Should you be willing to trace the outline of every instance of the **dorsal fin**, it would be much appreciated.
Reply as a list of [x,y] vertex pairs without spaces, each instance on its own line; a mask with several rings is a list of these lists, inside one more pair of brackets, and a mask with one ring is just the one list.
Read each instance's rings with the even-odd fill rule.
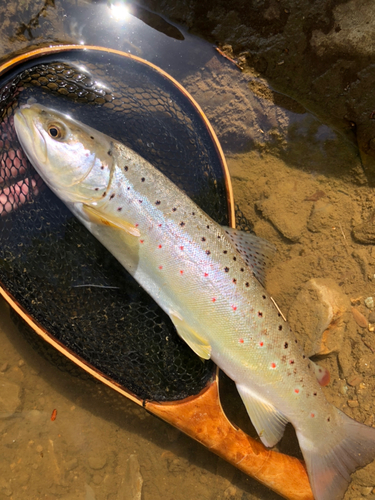
[[265,239],[256,236],[252,234],[228,227],[223,227],[223,229],[231,240],[236,249],[241,255],[247,263],[260,283],[264,286],[266,270],[276,251],[275,247]]

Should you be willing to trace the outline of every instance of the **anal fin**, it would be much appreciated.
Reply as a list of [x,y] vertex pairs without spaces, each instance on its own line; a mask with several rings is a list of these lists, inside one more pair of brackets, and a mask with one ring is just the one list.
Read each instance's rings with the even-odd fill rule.
[[278,411],[274,406],[267,402],[262,401],[262,400],[244,385],[236,384],[237,389],[240,395],[252,422],[263,444],[268,447],[274,447],[283,435],[285,427],[288,422],[285,416]]
[[211,347],[209,343],[193,329],[178,315],[174,313],[169,313],[170,317],[172,321],[175,326],[177,331],[180,336],[189,346],[197,355],[204,359],[210,359],[211,355]]

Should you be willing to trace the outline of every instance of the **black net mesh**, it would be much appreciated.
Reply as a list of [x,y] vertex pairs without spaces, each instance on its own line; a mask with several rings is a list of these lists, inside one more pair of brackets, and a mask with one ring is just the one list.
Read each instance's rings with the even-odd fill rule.
[[121,56],[90,52],[73,51],[35,61],[2,78],[0,95],[1,136],[0,147],[0,282],[24,309],[55,338],[98,370],[143,399],[164,400],[177,400],[200,392],[212,375],[215,366],[210,362],[202,362],[177,335],[169,319],[122,267],[43,184],[26,159],[15,135],[13,120],[14,109],[31,97],[41,103],[72,114],[76,118],[126,144],[164,172],[218,222],[228,225],[226,196],[221,160],[204,122],[188,98],[165,76],[146,64]]

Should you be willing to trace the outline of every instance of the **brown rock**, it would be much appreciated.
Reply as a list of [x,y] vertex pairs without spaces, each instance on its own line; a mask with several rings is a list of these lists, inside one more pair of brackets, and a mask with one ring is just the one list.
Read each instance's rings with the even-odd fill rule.
[[347,379],[347,383],[351,386],[356,386],[360,384],[363,380],[363,378],[361,375],[357,374],[353,374]]
[[349,300],[334,281],[329,279],[311,279],[302,289],[297,296],[289,312],[288,319],[293,330],[303,345],[306,353],[309,357],[316,354],[325,355],[335,352],[339,352],[342,343],[344,327],[344,317],[350,306]]
[[368,321],[364,315],[357,309],[353,307],[352,306],[351,310],[354,318],[356,322],[359,326],[363,328],[367,328],[368,326]]

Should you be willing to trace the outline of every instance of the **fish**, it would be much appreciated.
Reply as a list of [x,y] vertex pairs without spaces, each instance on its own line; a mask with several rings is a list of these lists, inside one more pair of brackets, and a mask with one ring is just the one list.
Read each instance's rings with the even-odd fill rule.
[[273,246],[264,240],[232,228],[220,226],[163,174],[131,149],[101,132],[58,111],[33,102],[17,108],[14,117],[15,129],[21,145],[30,162],[50,189],[57,195],[88,230],[106,247],[170,317],[178,333],[196,354],[204,360],[211,359],[234,381],[251,420],[262,442],[268,447],[274,447],[283,435],[286,424],[290,422],[294,427],[306,465],[315,500],[340,500],[350,481],[350,474],[357,468],[375,459],[375,429],[355,421],[327,401],[316,376],[321,372],[305,354],[277,306],[264,287],[265,268],[274,251]]

